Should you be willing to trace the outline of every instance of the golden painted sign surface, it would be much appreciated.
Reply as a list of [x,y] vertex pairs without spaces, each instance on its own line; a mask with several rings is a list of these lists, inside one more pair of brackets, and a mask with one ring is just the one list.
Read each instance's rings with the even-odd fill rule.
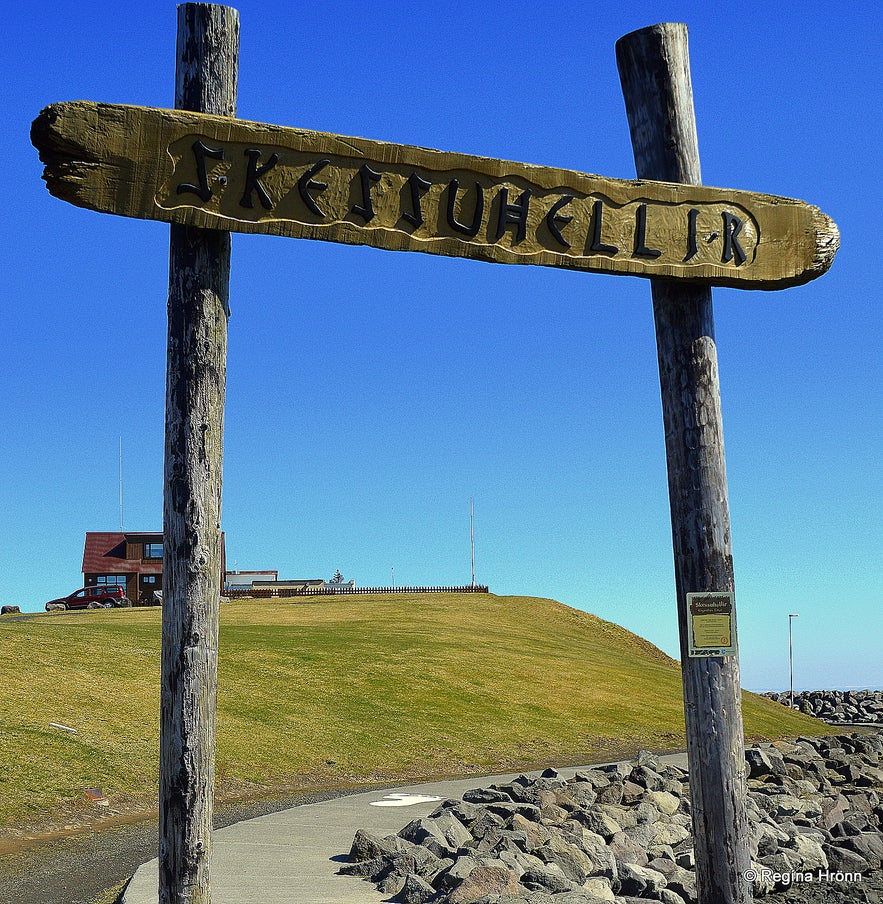
[[735,655],[737,651],[734,594],[730,592],[687,593],[688,627],[688,656],[695,657]]
[[465,257],[503,263],[528,263],[607,273],[672,278],[745,288],[782,288],[811,280],[829,267],[839,243],[835,224],[817,209],[800,201],[740,191],[656,182],[617,180],[583,173],[185,112],[75,101],[47,107],[33,124],[32,139],[46,165],[44,177],[51,192],[66,201],[100,211],[237,232],[264,233]]

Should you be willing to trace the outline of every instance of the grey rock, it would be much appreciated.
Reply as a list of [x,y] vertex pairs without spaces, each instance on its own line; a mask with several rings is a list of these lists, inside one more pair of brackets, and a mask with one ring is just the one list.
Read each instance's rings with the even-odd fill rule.
[[506,894],[519,894],[518,878],[513,871],[504,867],[478,866],[449,894],[447,901],[451,904],[475,904],[484,897],[494,896],[499,897]]
[[451,848],[456,849],[473,840],[473,836],[470,832],[451,811],[446,811],[431,819],[439,829]]
[[645,850],[651,845],[657,843],[670,843],[668,834],[659,834],[660,830],[664,830],[668,828],[680,828],[678,827],[669,827],[662,824],[658,825],[643,824],[632,827],[627,827],[623,831],[627,836],[641,848]]
[[410,874],[405,877],[404,882],[400,891],[398,900],[403,904],[425,904],[430,901],[436,894],[436,890],[429,884],[417,875]]
[[590,807],[597,801],[597,795],[593,787],[587,783],[573,783],[567,787],[567,794],[576,805],[582,807]]
[[482,840],[490,833],[502,829],[505,825],[505,821],[501,816],[481,808],[479,814],[470,821],[465,824],[474,839],[478,840]]
[[371,833],[361,829],[356,832],[349,854],[349,860],[354,861],[363,861],[373,859],[392,853],[395,849],[391,843]]
[[384,857],[373,858],[343,865],[339,868],[338,872],[342,875],[361,877],[373,881],[388,869],[389,861]]
[[832,844],[824,844],[823,848],[827,858],[830,870],[835,871],[867,873],[870,868],[868,862],[859,854],[855,851]]
[[654,806],[660,812],[666,815],[670,816],[677,812],[681,804],[680,797],[665,790],[648,791],[646,795],[646,800]]
[[634,811],[634,806],[629,806],[624,802],[619,805],[601,804],[596,808],[598,811],[607,815],[622,829],[637,826],[638,822],[637,816]]
[[528,819],[520,813],[512,815],[511,826],[514,831],[520,831],[524,833],[526,841],[526,850],[531,851],[548,841],[551,835],[549,830],[538,822],[534,821]]
[[771,749],[764,749],[756,746],[747,748],[745,752],[745,757],[748,768],[748,778],[760,778],[775,775],[786,776],[787,772],[782,756],[778,752]]
[[648,861],[647,855],[644,849],[621,831],[615,835],[609,840],[608,845],[618,864],[630,863],[634,863],[645,866]]
[[539,866],[533,865],[525,869],[520,879],[520,883],[530,890],[544,890],[554,894],[572,890],[576,887],[576,883],[569,879],[557,865],[551,863]]
[[621,890],[623,894],[638,897],[648,897],[652,896],[661,889],[666,887],[667,881],[664,875],[656,870],[634,864],[624,864],[621,868],[619,874],[619,880],[621,884]]
[[421,817],[410,822],[399,832],[400,837],[415,844],[424,847],[437,857],[445,857],[455,853],[457,848],[450,844],[436,820]]
[[463,824],[468,826],[471,822],[480,816],[484,811],[481,806],[460,800],[454,800],[450,799],[443,802],[429,815],[431,819],[446,811],[451,813],[459,819]]
[[[660,816],[660,812],[655,805],[645,798],[636,804],[634,811],[639,824],[650,824],[655,823]],[[648,792],[651,793],[663,793],[661,792]]]
[[567,878],[579,885],[592,873],[593,865],[588,855],[577,845],[572,843],[557,835],[552,835],[548,842],[536,850],[535,854],[546,863],[555,863],[562,871]]
[[591,769],[577,772],[574,777],[574,783],[585,783],[589,784],[596,790],[607,786],[610,782],[609,777],[602,771],[598,769]]
[[685,904],[685,899],[670,888],[663,888],[655,893],[656,898],[664,904]]
[[698,901],[695,873],[688,870],[676,867],[675,871],[664,872],[664,864],[656,864],[661,867],[658,871],[666,877],[666,889],[677,895],[688,904],[694,904]]
[[493,802],[486,805],[487,810],[500,816],[505,820],[509,818],[516,813],[520,813],[528,819],[535,821],[539,821],[542,815],[540,807],[529,804],[517,802]]
[[460,884],[473,870],[479,866],[479,861],[471,856],[461,856],[448,868],[438,875],[434,884],[441,890],[449,890],[454,888]]
[[583,885],[583,889],[595,897],[604,901],[615,902],[615,896],[609,879],[599,876],[595,876],[587,879]]
[[598,809],[593,809],[575,814],[575,818],[586,827],[590,831],[607,839],[611,838],[618,833],[622,832],[622,828],[614,818],[602,810]]
[[665,785],[665,781],[661,775],[649,766],[643,765],[637,765],[632,770],[628,778],[631,782],[648,790],[664,790]]
[[673,864],[676,860],[676,855],[672,846],[663,844],[651,845],[647,850],[648,860],[661,859],[670,860]]
[[613,781],[602,787],[596,789],[596,799],[597,803],[618,804],[623,800],[623,781]]
[[673,823],[663,823],[659,822],[652,826],[653,833],[651,843],[656,845],[663,844],[675,846],[685,841],[692,836],[690,831],[686,828]]
[[786,848],[779,849],[795,852],[797,859],[797,869],[805,872],[828,868],[828,862],[822,846],[818,841],[806,834],[798,834],[788,841]]
[[468,803],[483,804],[505,802],[511,803],[512,799],[509,794],[496,789],[487,788],[489,789],[475,789],[467,791],[463,795],[463,800]]
[[848,837],[838,842],[839,846],[856,853],[864,859],[872,870],[880,869],[883,864],[883,836],[879,833],[862,833],[862,834]]

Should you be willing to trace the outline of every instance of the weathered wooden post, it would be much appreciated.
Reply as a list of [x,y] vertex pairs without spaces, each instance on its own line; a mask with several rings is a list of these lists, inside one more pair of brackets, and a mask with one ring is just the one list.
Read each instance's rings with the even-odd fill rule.
[[[738,655],[694,657],[688,635],[688,594],[702,592],[733,593],[734,584],[717,361],[710,288],[656,279],[651,283],[657,343],[667,459],[686,726],[699,901],[703,904],[743,904],[752,900],[752,889],[744,874],[750,867]],[[625,99],[638,178],[699,185],[701,178],[685,25],[666,23],[636,31],[617,41],[616,54]]]
[[[230,233],[172,223],[170,237],[163,530],[164,534],[164,591],[162,657],[159,819],[159,904],[208,904],[210,900],[210,863],[214,780],[219,608],[222,562],[220,529],[230,252]],[[178,7],[175,109],[235,117],[239,35],[238,12],[227,7],[189,2]]]

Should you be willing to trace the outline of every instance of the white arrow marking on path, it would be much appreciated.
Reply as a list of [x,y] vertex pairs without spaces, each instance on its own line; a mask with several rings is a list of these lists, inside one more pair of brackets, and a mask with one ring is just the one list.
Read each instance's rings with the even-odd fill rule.
[[435,796],[431,796],[419,794],[392,793],[377,801],[370,802],[370,806],[383,807],[401,807],[414,805],[420,803],[425,803],[439,801],[443,798]]

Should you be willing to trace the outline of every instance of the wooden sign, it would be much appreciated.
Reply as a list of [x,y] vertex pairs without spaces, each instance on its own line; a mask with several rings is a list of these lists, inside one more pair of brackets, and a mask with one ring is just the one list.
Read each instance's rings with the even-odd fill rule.
[[661,182],[617,180],[578,172],[179,111],[78,101],[49,105],[32,124],[32,139],[46,165],[44,175],[51,194],[76,205],[108,213],[228,231],[263,233],[479,259],[499,263],[527,263],[604,273],[671,278],[748,289],[779,289],[809,281],[829,269],[840,240],[835,224],[823,212],[801,201],[742,191]]

